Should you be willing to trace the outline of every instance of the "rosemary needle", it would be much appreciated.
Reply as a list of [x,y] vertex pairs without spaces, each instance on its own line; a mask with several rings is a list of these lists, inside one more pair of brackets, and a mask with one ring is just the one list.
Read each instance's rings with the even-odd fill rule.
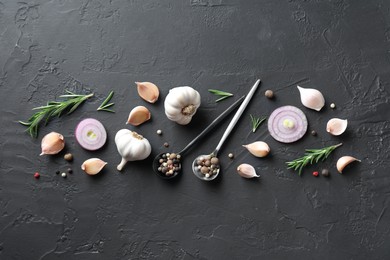
[[68,110],[67,114],[71,114],[75,110],[76,110],[78,106],[86,100],[94,95],[93,93],[85,95],[80,94],[76,94],[66,90],[67,94],[62,95],[58,97],[65,99],[61,101],[48,101],[47,105],[33,108],[33,110],[38,110],[29,118],[27,122],[19,121],[19,123],[27,127],[27,131],[31,137],[37,137],[38,133],[39,126],[41,121],[45,119],[45,126],[51,118],[56,116],[59,117],[63,114],[64,111]]
[[208,89],[209,92],[215,95],[220,96],[220,98],[219,98],[214,102],[218,102],[223,100],[229,97],[233,96],[233,94],[228,92],[223,91],[214,89]]
[[302,170],[306,165],[310,164],[317,163],[321,160],[324,161],[330,154],[333,151],[337,148],[343,144],[339,142],[339,144],[322,148],[320,149],[306,149],[305,155],[301,157],[289,162],[286,162],[288,169],[292,169],[296,171],[298,170],[299,175],[301,175],[302,171]]
[[263,123],[266,119],[268,117],[261,117],[263,118],[258,117],[258,118],[253,116],[250,114],[251,121],[252,127],[252,132],[255,132],[262,122]]
[[108,108],[114,105],[114,103],[108,103],[111,99],[113,97],[114,93],[112,90],[107,97],[97,109],[99,111],[105,111],[115,113],[115,111]]

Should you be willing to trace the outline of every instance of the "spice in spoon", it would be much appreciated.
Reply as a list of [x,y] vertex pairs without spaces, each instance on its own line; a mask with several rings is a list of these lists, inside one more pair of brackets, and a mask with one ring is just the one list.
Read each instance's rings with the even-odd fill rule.
[[212,155],[207,155],[199,157],[196,161],[196,170],[201,173],[204,177],[209,178],[218,173],[220,167],[219,163],[219,159],[216,156]]
[[159,165],[158,170],[159,173],[168,177],[175,175],[176,175],[180,172],[181,168],[180,160],[181,158],[180,154],[172,153],[163,153],[158,160]]

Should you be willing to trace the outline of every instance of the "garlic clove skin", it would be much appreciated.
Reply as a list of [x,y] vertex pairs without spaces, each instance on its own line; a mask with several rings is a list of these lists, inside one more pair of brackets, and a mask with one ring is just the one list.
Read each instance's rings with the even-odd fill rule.
[[91,158],[87,160],[81,165],[81,169],[84,171],[89,175],[95,175],[99,173],[104,167],[107,163],[102,160],[98,158]]
[[154,84],[150,82],[135,82],[135,83],[137,86],[137,90],[140,97],[146,101],[150,103],[155,103],[158,99],[159,95],[159,91],[158,87]]
[[298,89],[300,93],[300,98],[303,105],[308,108],[313,110],[320,111],[325,104],[325,100],[324,97],[321,92],[316,89],[308,88],[303,88],[299,86],[297,86]]
[[65,145],[65,143],[63,135],[56,132],[52,132],[44,136],[41,142],[41,154],[39,155],[46,155],[44,154],[50,155],[57,154],[61,151],[62,151]]
[[270,151],[270,148],[267,143],[266,143],[262,141],[257,141],[250,144],[244,145],[242,146],[244,147],[253,155],[257,157],[264,157],[268,155]]
[[248,178],[257,178],[261,176],[259,175],[257,175],[255,169],[252,165],[244,163],[242,164],[240,164],[237,168],[237,172],[241,177]]
[[344,156],[340,158],[339,158],[336,164],[336,167],[339,173],[342,173],[343,170],[346,166],[355,161],[361,162],[362,161],[358,159],[351,156]]
[[144,106],[138,106],[134,108],[133,108],[130,113],[127,121],[126,124],[130,124],[136,126],[140,125],[145,122],[149,120],[151,118],[151,114],[149,110]]
[[326,131],[332,135],[336,136],[340,135],[345,132],[345,131],[347,127],[348,123],[347,119],[345,119],[333,118],[329,120],[326,127]]

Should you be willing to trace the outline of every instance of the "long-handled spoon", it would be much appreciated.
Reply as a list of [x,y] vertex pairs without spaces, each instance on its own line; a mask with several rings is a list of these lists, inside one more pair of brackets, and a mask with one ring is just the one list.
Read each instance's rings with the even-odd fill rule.
[[253,85],[245,99],[237,111],[224,133],[220,141],[215,149],[211,154],[205,155],[200,155],[194,160],[192,165],[193,173],[200,179],[206,181],[210,181],[215,179],[218,175],[220,171],[220,167],[219,160],[217,156],[220,149],[227,138],[236,124],[243,112],[251,99],[260,83],[260,79],[258,79],[254,85]]
[[181,162],[183,154],[189,150],[194,144],[202,138],[231,113],[234,109],[240,105],[243,100],[244,100],[245,96],[243,96],[235,102],[227,109],[215,119],[196,137],[184,148],[180,152],[176,153],[172,152],[167,152],[161,153],[156,156],[153,161],[153,169],[156,174],[161,177],[165,179],[170,179],[176,177],[182,170]]

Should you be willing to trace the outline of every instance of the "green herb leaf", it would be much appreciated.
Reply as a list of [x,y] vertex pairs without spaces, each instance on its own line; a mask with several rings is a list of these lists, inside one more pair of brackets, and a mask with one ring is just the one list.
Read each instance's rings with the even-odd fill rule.
[[265,116],[261,118],[259,117],[254,117],[254,116],[250,114],[252,129],[253,134],[261,124],[262,123],[266,120],[267,117]]
[[215,95],[220,96],[220,98],[219,98],[214,102],[218,102],[223,100],[229,97],[233,96],[233,94],[228,92],[223,91],[214,89],[208,89],[209,92]]
[[64,111],[68,110],[68,114],[72,113],[78,106],[86,100],[94,95],[93,93],[86,95],[79,94],[75,94],[69,91],[65,91],[69,94],[58,96],[65,99],[62,101],[49,101],[46,106],[41,106],[33,108],[32,110],[38,110],[29,118],[27,122],[19,121],[19,123],[27,127],[27,131],[31,137],[36,138],[38,134],[39,124],[40,126],[41,121],[45,119],[45,126],[51,118],[56,116],[60,117]]
[[107,109],[107,108],[112,106],[115,104],[113,103],[106,104],[111,100],[112,96],[113,98],[114,93],[115,92],[111,91],[104,101],[102,103],[97,109],[99,111],[105,111],[114,113],[116,112],[110,109]]
[[330,155],[330,153],[343,144],[342,143],[335,145],[326,147],[319,149],[306,149],[305,155],[301,157],[289,162],[286,162],[287,166],[288,169],[292,169],[296,171],[298,170],[299,175],[301,175],[302,171],[305,166],[309,164],[318,163],[320,160],[323,161]]

